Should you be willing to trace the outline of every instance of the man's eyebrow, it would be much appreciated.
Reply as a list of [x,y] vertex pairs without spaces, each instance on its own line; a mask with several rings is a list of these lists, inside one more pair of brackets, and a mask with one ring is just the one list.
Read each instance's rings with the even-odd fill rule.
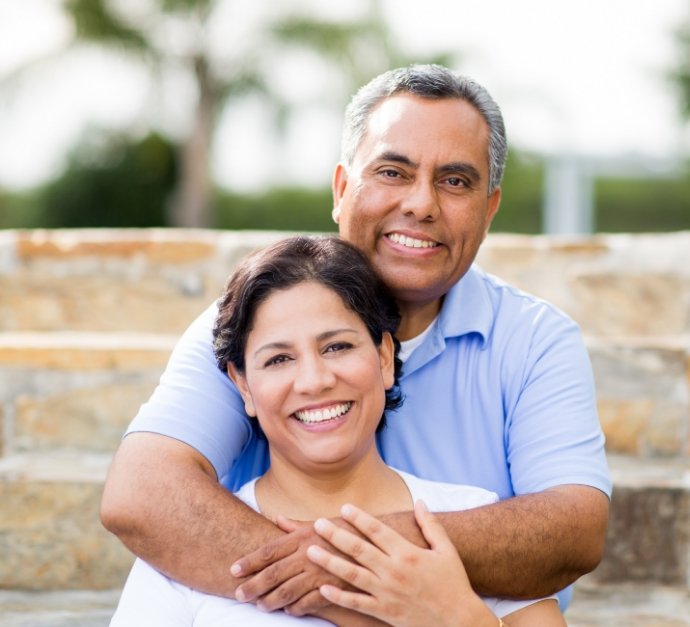
[[472,180],[477,181],[481,180],[481,174],[474,166],[466,162],[452,162],[441,166],[437,169],[439,174],[464,174],[471,178]]
[[383,161],[388,161],[397,163],[411,167],[416,168],[418,164],[405,155],[392,151],[385,151],[374,160],[378,162]]

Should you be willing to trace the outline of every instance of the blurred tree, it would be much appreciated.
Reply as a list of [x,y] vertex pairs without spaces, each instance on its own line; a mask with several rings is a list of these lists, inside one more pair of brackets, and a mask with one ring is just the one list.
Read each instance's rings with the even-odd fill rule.
[[69,159],[69,164],[63,175],[38,191],[38,202],[43,210],[42,226],[48,228],[69,227],[149,227],[166,225],[166,208],[176,180],[176,147],[159,135],[151,134],[133,144],[122,137],[109,137],[99,142],[97,148],[82,144]]
[[690,14],[683,24],[674,31],[677,55],[677,60],[674,68],[670,73],[670,77],[678,92],[681,114],[686,120],[690,118]]
[[[168,73],[182,71],[195,86],[196,102],[190,130],[180,143],[179,177],[171,205],[171,224],[178,226],[197,227],[211,224],[210,209],[213,193],[210,171],[210,154],[214,128],[222,107],[230,100],[253,92],[260,93],[273,107],[279,127],[288,114],[286,103],[272,87],[271,76],[275,62],[290,48],[301,47],[329,61],[337,72],[344,74],[347,93],[381,71],[412,61],[393,42],[377,0],[370,3],[368,13],[349,21],[328,21],[292,12],[287,16],[272,10],[272,19],[249,44],[233,42],[233,50],[222,52],[214,48],[208,35],[211,28],[228,16],[220,16],[230,2],[223,0],[151,0],[135,3],[125,0],[63,0],[65,9],[75,25],[75,44],[84,42],[116,49],[142,61],[159,80]],[[443,54],[427,60],[447,62],[449,57]]]

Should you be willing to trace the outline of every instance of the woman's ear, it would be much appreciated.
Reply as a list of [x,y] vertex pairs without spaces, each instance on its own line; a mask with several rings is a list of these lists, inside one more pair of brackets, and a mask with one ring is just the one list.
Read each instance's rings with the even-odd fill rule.
[[227,371],[228,375],[235,384],[239,391],[244,403],[246,413],[251,417],[256,417],[257,415],[249,388],[245,376],[231,363],[227,363]]
[[386,390],[392,388],[395,382],[395,364],[394,360],[395,350],[393,338],[389,332],[383,332],[382,339],[379,349],[379,353],[383,382]]

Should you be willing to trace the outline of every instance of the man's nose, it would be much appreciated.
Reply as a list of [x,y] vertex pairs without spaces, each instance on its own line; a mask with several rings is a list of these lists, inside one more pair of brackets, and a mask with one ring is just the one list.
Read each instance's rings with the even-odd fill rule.
[[297,393],[306,394],[314,394],[330,388],[335,384],[335,376],[324,359],[319,356],[301,359],[298,367],[297,374],[294,383],[294,388]]
[[409,192],[402,201],[401,208],[403,212],[409,215],[413,215],[417,221],[431,221],[436,219],[440,212],[440,208],[437,194],[437,190],[433,182],[419,179],[409,188]]

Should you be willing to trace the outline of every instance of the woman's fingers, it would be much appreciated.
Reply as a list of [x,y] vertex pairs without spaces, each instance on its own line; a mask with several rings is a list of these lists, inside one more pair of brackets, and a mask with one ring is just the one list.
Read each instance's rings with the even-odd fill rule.
[[439,519],[430,512],[422,500],[418,500],[415,504],[414,511],[416,520],[427,542],[432,550],[444,552],[448,550],[456,554],[456,550]]
[[375,576],[369,570],[344,558],[334,555],[318,546],[312,545],[307,550],[307,557],[314,563],[349,584],[360,589],[370,591],[376,586]]

